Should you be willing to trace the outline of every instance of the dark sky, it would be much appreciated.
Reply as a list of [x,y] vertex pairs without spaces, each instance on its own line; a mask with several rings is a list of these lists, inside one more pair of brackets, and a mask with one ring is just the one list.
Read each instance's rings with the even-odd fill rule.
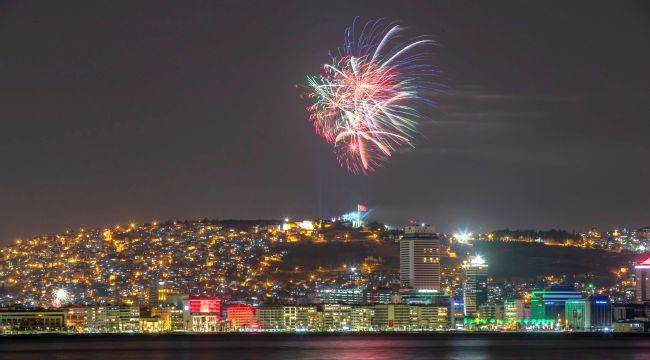
[[[67,2],[0,1],[0,243],[42,232],[58,232],[67,227],[96,226],[155,219],[208,217],[235,218],[329,217],[362,202],[374,209],[375,218],[395,224],[411,219],[426,220],[442,230],[514,227],[582,229],[591,226],[650,226],[650,7],[647,2],[413,1],[282,1]],[[442,71],[447,93],[434,99],[439,105],[421,125],[416,150],[395,155],[388,167],[368,176],[351,176],[340,168],[329,146],[314,134],[294,85],[327,61],[327,51],[342,44],[344,30],[357,15],[364,20],[383,17],[408,25],[413,34],[432,35],[440,44],[430,61]]]

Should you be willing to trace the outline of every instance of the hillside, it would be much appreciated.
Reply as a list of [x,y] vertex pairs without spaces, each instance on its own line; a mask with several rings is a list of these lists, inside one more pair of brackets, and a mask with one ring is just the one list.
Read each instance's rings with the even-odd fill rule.
[[[602,250],[571,247],[551,246],[535,243],[495,242],[478,242],[470,246],[464,246],[454,249],[459,257],[466,252],[481,254],[489,263],[491,275],[498,279],[515,278],[533,278],[545,274],[576,276],[592,274],[598,283],[611,283],[614,279],[614,270],[627,265],[639,255],[628,253],[616,253]],[[371,242],[350,242],[352,243],[294,244],[286,247],[287,253],[282,264],[282,268],[289,269],[298,266],[309,268],[338,266],[342,264],[359,264],[366,256],[381,257],[384,265],[388,270],[397,272],[399,266],[398,243],[393,243],[377,245]]]

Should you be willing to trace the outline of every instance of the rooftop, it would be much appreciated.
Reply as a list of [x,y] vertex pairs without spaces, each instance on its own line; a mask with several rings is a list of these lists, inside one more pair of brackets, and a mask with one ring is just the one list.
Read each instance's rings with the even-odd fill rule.
[[650,254],[646,254],[641,258],[635,261],[635,268],[650,268]]

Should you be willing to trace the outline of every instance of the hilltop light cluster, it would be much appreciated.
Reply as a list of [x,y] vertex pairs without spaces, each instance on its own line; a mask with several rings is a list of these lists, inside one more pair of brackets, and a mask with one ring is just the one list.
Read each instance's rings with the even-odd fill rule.
[[[401,230],[375,223],[368,224],[363,219],[368,211],[364,205],[358,205],[356,211],[330,220],[234,221],[203,220],[155,222],[140,224],[117,225],[111,228],[67,230],[60,234],[38,236],[28,240],[16,240],[14,244],[0,249],[0,307],[19,306],[51,308],[111,304],[146,307],[151,305],[151,295],[161,281],[176,293],[217,297],[231,303],[265,304],[318,302],[320,295],[333,291],[363,294],[365,302],[379,293],[396,294],[401,286],[398,272],[391,258],[397,256]],[[650,242],[650,227],[630,232],[626,231],[576,233],[497,230],[487,234],[463,232],[452,234],[440,234],[441,246],[440,290],[461,302],[466,259],[469,265],[481,265],[489,260],[472,249],[473,243],[490,242],[517,242],[540,246],[559,246],[599,248],[609,252],[637,250]],[[489,296],[491,303],[499,303],[512,298],[521,298],[535,289],[570,281],[550,274],[541,274],[535,279],[490,279]],[[617,284],[588,290],[593,294],[606,295],[617,301],[628,301],[634,297],[634,280],[626,267],[615,270]],[[593,280],[586,278],[573,285],[584,290]]]
[[[52,308],[73,304],[118,304],[141,305],[148,303],[149,292],[162,280],[178,291],[197,295],[218,296],[226,300],[264,302],[295,298],[318,285],[339,284],[339,274],[350,272],[349,264],[340,264],[328,269],[321,267],[310,273],[300,266],[288,269],[280,269],[287,251],[292,244],[305,243],[319,244],[334,241],[347,242],[352,238],[378,243],[383,232],[346,227],[334,229],[334,223],[329,221],[287,221],[281,222],[246,222],[229,225],[210,220],[120,225],[111,228],[68,230],[61,234],[37,236],[29,240],[16,240],[14,244],[0,250],[0,304],[19,304]],[[370,258],[367,262],[359,263],[359,270],[368,273],[376,267],[378,260]],[[367,283],[371,276],[361,282]]]
[[[228,294],[240,294],[247,297],[274,296],[277,287],[264,278],[268,268],[282,259],[282,253],[270,251],[269,243],[273,241],[273,233],[263,232],[257,234],[229,229],[206,222],[175,222],[120,226],[109,229],[68,231],[60,235],[42,236],[26,241],[17,240],[14,245],[1,250],[0,281],[18,301],[30,305],[49,305],[53,300],[77,303],[136,303],[145,296],[151,284],[162,280],[171,282],[179,288],[193,293]],[[61,296],[63,288],[66,292],[66,297]]]

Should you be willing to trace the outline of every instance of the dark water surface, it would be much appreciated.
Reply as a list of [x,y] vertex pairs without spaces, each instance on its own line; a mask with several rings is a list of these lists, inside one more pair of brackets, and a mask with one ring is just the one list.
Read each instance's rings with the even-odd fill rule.
[[574,360],[591,359],[650,359],[650,335],[631,335],[529,334],[376,334],[306,335],[268,334],[207,335],[115,336],[62,336],[40,337],[12,337],[0,338],[0,359],[66,359],[119,360],[142,359],[148,360],[165,359],[378,359],[542,359],[570,359]]

